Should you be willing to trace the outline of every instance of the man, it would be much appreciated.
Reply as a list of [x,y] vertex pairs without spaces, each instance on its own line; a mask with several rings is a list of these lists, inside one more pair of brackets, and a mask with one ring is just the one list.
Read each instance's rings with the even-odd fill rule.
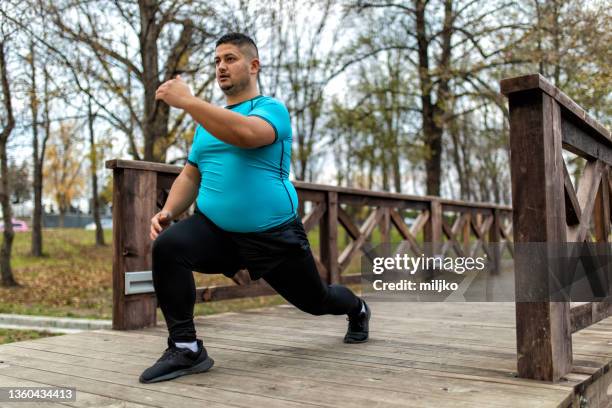
[[[232,275],[246,266],[252,279],[262,278],[289,302],[305,312],[315,315],[348,315],[349,327],[344,339],[346,343],[367,342],[370,311],[365,302],[343,285],[325,285],[319,276],[302,223],[297,214],[298,201],[296,191],[288,179],[290,169],[292,133],[288,111],[281,101],[258,94],[257,78],[260,68],[257,48],[251,37],[238,33],[230,33],[217,40],[215,54],[216,78],[228,104],[224,109],[194,97],[186,83],[179,76],[161,85],[156,92],[156,98],[191,115],[198,124],[186,165],[173,184],[163,209],[151,219],[150,239],[154,240],[152,254],[154,288],[169,331],[168,347],[157,362],[142,373],[140,381],[146,383],[161,381],[208,370],[213,364],[201,340],[196,338],[193,317],[195,298],[195,285],[192,271]],[[195,214],[171,225],[171,221],[188,209],[196,201]]]

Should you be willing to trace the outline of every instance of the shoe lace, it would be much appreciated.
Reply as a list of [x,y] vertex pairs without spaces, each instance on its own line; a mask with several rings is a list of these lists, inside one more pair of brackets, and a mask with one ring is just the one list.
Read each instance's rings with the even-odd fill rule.
[[158,360],[159,361],[163,361],[174,357],[177,355],[182,353],[181,349],[177,347],[170,347],[165,350],[163,354]]

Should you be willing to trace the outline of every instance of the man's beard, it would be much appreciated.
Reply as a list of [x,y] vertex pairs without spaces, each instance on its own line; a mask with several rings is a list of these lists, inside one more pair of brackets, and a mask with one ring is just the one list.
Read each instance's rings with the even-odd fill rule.
[[225,95],[229,96],[234,95],[239,93],[248,87],[249,83],[249,78],[246,78],[243,80],[225,87],[220,85],[221,90],[223,91]]

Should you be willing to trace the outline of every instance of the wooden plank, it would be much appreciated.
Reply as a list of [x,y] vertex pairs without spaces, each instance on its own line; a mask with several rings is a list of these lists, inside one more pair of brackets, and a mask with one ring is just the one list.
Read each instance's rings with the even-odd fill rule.
[[[76,393],[76,400],[72,401],[50,402],[35,402],[29,403],[23,401],[11,406],[18,408],[38,407],[42,408],[53,407],[63,407],[67,406],[74,407],[106,407],[110,408],[114,407],[131,408],[143,408],[155,406],[142,403],[129,402],[117,398],[113,398],[86,392],[77,388]],[[10,372],[5,375],[0,374],[0,387],[50,387],[55,385],[40,382],[36,382],[21,378],[10,377]]]
[[380,238],[380,243],[384,245],[389,243],[390,237],[390,213],[389,215],[390,208],[381,208],[382,214],[379,222]]
[[491,244],[489,247],[491,255],[491,260],[493,267],[492,274],[500,274],[502,245],[501,238],[501,216],[498,210],[493,210],[492,222],[489,228],[489,243]]
[[523,76],[505,79],[500,82],[500,89],[503,94],[510,98],[515,94],[528,92],[533,94],[540,91],[545,93],[563,106],[564,110],[570,114],[572,118],[584,124],[588,131],[599,136],[603,141],[612,143],[612,138],[609,131],[600,123],[594,119],[582,108],[568,96],[549,82],[539,74],[532,74]]
[[338,196],[336,192],[328,192],[326,202],[326,210],[320,222],[320,257],[322,262],[326,269],[327,275],[322,278],[329,284],[338,283],[341,270],[338,263],[338,249],[337,245],[338,225]]
[[417,218],[410,229],[411,234],[416,237],[419,232],[422,229],[426,226],[429,219],[429,214],[430,214],[428,210],[423,210],[418,216]]
[[469,252],[469,257],[475,257],[479,248],[481,247],[486,255],[492,260],[493,256],[485,240],[485,236],[486,232],[490,230],[492,224],[495,216],[491,215],[480,225],[477,224],[473,216],[470,221],[471,228],[475,235],[477,239],[473,244]]
[[216,300],[222,300],[271,295],[277,294],[264,280],[257,280],[257,281],[244,285],[230,285],[218,286],[202,287],[196,288],[196,303],[206,302]]
[[[474,378],[455,378],[441,377],[423,372],[419,375],[407,375],[406,369],[389,367],[385,369],[363,365],[357,370],[349,368],[346,363],[295,357],[283,357],[264,351],[259,352],[243,347],[219,348],[214,340],[207,342],[221,364],[216,365],[215,369],[197,379],[192,376],[175,381],[181,385],[206,382],[207,386],[228,388],[233,390],[243,385],[245,394],[267,389],[271,395],[296,400],[302,395],[314,403],[321,403],[319,398],[329,398],[330,406],[339,406],[335,396],[345,398],[365,386],[371,399],[368,403],[376,402],[388,404],[402,402],[394,393],[403,392],[403,398],[416,398],[430,404],[440,398],[448,404],[463,406],[468,402],[477,406],[504,406],[502,395],[506,398],[522,389],[523,400],[517,400],[517,405],[560,401],[569,390],[552,386],[544,388],[528,387],[516,380],[514,384],[507,380],[491,382]],[[162,346],[163,337],[156,340],[151,336],[104,336],[105,341],[98,339],[97,345],[89,341],[68,351],[63,357],[70,364],[78,366],[90,349],[89,355],[101,364],[97,367],[105,370],[137,373],[140,366],[145,365],[155,356],[154,349]],[[56,358],[48,354],[54,352],[54,347],[38,343],[28,345],[25,351],[36,358],[61,361],[60,355]],[[447,393],[443,387],[463,389],[469,388],[479,392]],[[237,378],[242,376],[253,379],[247,384]],[[380,393],[391,393],[393,397],[382,399]],[[276,384],[275,388],[270,389],[265,384]],[[380,378],[373,383],[370,377]]]
[[597,191],[597,195],[595,200],[594,215],[595,238],[597,242],[603,243],[609,241],[610,231],[610,194],[607,170],[602,171],[601,183]]
[[325,198],[326,196],[324,191],[313,191],[302,188],[296,188],[297,193],[299,202],[303,205],[303,201],[321,202],[325,202]]
[[324,214],[326,210],[326,202],[318,202],[313,209],[302,221],[305,231],[308,232],[318,223],[319,223],[321,218]]
[[[431,196],[425,195],[421,196],[390,192],[327,185],[297,181],[292,182],[296,189],[305,190],[310,190],[320,192],[338,192],[338,200],[340,203],[359,202],[360,198],[369,199],[381,199],[381,201],[373,201],[376,203],[384,203],[384,199],[393,200],[400,204],[396,208],[414,208],[409,206],[414,205],[419,208],[424,208],[428,207],[431,200],[439,201],[443,205],[456,206],[477,211],[482,210],[486,212],[493,208],[497,208],[501,210],[510,212],[512,209],[510,206],[493,203],[477,203],[458,200],[447,199],[435,196]],[[381,205],[393,207],[394,204]],[[401,204],[406,203],[407,207]]]
[[448,239],[443,245],[441,253],[445,255],[451,245],[454,249],[457,256],[461,257],[465,256],[463,249],[460,243],[456,240],[456,235],[460,232],[464,225],[470,218],[469,214],[465,213],[463,214],[459,214],[455,220],[452,227],[449,227],[445,221],[442,221],[442,226],[444,234],[446,235]]
[[570,308],[571,325],[571,329],[572,333],[576,332],[580,330],[593,324],[592,308],[593,304],[592,302],[586,302],[586,303]]
[[[245,372],[248,367],[243,364],[239,368],[227,369],[223,367],[215,367],[209,372],[194,376],[186,376],[163,385],[170,387],[174,384],[174,389],[181,392],[186,397],[194,398],[212,395],[213,400],[225,395],[229,404],[237,406],[245,406],[250,400],[254,406],[291,407],[322,406],[334,407],[343,405],[356,390],[354,386],[337,383],[333,383],[304,378],[291,381],[268,375],[257,375],[255,371]],[[87,373],[98,373],[102,379],[109,379],[116,373],[135,378],[141,373],[144,367],[154,361],[155,355],[150,353],[148,362],[145,354],[139,358],[131,357],[109,361],[97,358],[95,370],[91,370],[82,357],[56,353],[40,350],[22,348],[18,350],[10,348],[2,351],[4,355],[13,356],[21,354],[28,359],[23,365],[27,367],[40,367],[45,361],[56,370],[66,371],[70,368]],[[415,395],[416,391],[394,390],[380,390],[370,388],[368,394],[360,396],[361,404],[369,405],[384,404],[391,407],[405,406],[404,401],[407,395]],[[114,342],[116,346],[128,346],[125,342]],[[440,393],[447,400],[455,400]],[[462,406],[469,407],[467,403],[463,402]],[[436,399],[430,399],[431,403]]]
[[568,225],[571,226],[577,225],[580,223],[580,219],[582,215],[580,205],[577,197],[575,191],[572,181],[564,161],[563,165],[564,181],[565,200],[566,212],[566,220]]
[[358,227],[354,224],[350,217],[346,212],[346,211],[339,206],[338,209],[338,218],[340,223],[345,229],[349,235],[353,240],[357,238],[360,234]]
[[428,221],[424,228],[424,235],[425,243],[430,245],[432,253],[431,255],[439,254],[442,242],[442,207],[441,202],[437,200],[433,200],[430,204],[429,215]]
[[428,202],[421,200],[408,200],[400,197],[388,196],[372,196],[368,194],[362,195],[338,193],[338,202],[341,204],[345,204],[350,206],[363,207],[381,207],[401,209],[405,209],[420,210],[428,208]]
[[[244,372],[245,378],[259,372],[254,378],[261,378],[263,384],[256,383],[246,386],[245,392],[250,391],[250,386],[261,389],[266,382],[277,384],[278,392],[288,396],[295,392],[284,383],[299,381],[302,389],[306,389],[326,397],[335,390],[324,390],[321,386],[330,381],[334,384],[337,394],[343,397],[359,388],[366,386],[372,396],[385,392],[405,392],[431,404],[437,400],[460,403],[466,400],[472,403],[494,406],[504,399],[494,399],[518,390],[525,385],[516,380],[512,383],[505,378],[496,383],[473,378],[461,378],[455,379],[424,372],[418,375],[410,375],[406,369],[388,367],[385,371],[378,367],[361,364],[359,369],[351,368],[353,362],[346,360],[331,361],[315,360],[298,355],[278,356],[274,349],[291,349],[287,347],[272,346],[265,349],[256,349],[239,346],[240,341],[232,341],[235,346],[209,338],[205,339],[217,361],[223,361],[223,366],[217,364],[214,370],[205,375],[208,385],[240,386],[241,380],[227,381],[226,374],[238,375],[237,371]],[[152,341],[150,336],[126,337],[122,340],[105,336],[108,341],[98,341],[99,347],[109,351],[101,352],[89,339],[85,344],[70,351],[71,355],[84,356],[87,347],[94,350],[91,354],[96,358],[111,362],[118,362],[122,372],[130,372],[130,365],[122,366],[127,361],[138,361],[145,364],[156,355],[153,350],[161,345],[161,339]],[[518,406],[527,403],[551,401],[550,396],[565,394],[570,390],[549,386],[545,388],[527,387],[522,394],[531,398],[518,401]],[[479,393],[446,393],[439,384],[452,385],[477,390]],[[35,345],[37,349],[54,351],[46,346]],[[181,382],[192,383],[190,377],[184,377]],[[218,375],[222,369],[221,379],[214,378],[211,374]],[[371,376],[380,380],[372,383]],[[106,369],[113,370],[110,362]],[[406,376],[412,378],[408,383]],[[70,356],[68,362],[75,358]]]
[[182,170],[184,166],[178,166],[161,163],[136,160],[113,159],[109,160],[105,163],[107,169],[123,169],[140,170],[156,172],[160,173],[179,174]]
[[215,396],[216,392],[212,388],[212,396],[187,397],[181,394],[181,391],[176,389],[176,384],[140,384],[134,377],[118,372],[112,374],[93,368],[76,370],[72,365],[52,364],[46,361],[36,361],[32,359],[16,361],[5,374],[17,379],[46,383],[50,385],[60,387],[68,384],[77,388],[77,392],[85,392],[111,398],[121,396],[121,400],[137,404],[144,402],[151,405],[159,407],[177,406],[189,408],[200,408],[204,403],[208,407],[225,408],[237,405],[224,401],[220,398]]
[[364,245],[365,241],[371,234],[382,216],[382,213],[380,209],[374,209],[370,214],[361,227],[359,237],[348,245],[341,254],[338,260],[340,271],[344,271],[350,262],[355,253]]
[[585,168],[579,184],[578,191],[576,195],[582,212],[582,216],[578,225],[567,227],[567,242],[583,242],[590,228],[591,219],[595,205],[596,197],[600,187],[601,183],[603,168],[603,163],[599,161],[588,162]]
[[612,147],[606,142],[602,143],[600,138],[594,137],[586,131],[581,128],[580,125],[575,123],[570,120],[564,119],[562,122],[563,148],[573,153],[588,160],[600,160],[609,165],[612,165]]
[[[563,166],[560,125],[560,108],[551,97],[537,90],[509,94],[511,166],[513,209],[513,231],[515,243],[532,242],[566,242],[566,235]],[[516,307],[518,370],[520,377],[556,381],[571,370],[572,360],[571,330],[569,304],[562,302],[517,302]],[[515,246],[515,289],[518,300],[528,290],[532,293],[548,294],[548,259],[535,260],[525,255],[520,246]]]
[[[408,245],[413,252],[419,256],[422,250],[413,234],[397,211],[395,210],[391,210],[390,213],[391,220],[403,238],[408,244]],[[419,217],[422,215],[420,213]]]

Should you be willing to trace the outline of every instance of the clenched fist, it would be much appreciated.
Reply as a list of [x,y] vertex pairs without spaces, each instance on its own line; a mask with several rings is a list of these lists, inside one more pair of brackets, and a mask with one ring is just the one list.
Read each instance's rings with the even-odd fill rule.
[[160,233],[169,226],[172,220],[172,215],[170,211],[162,210],[156,214],[151,218],[151,222],[150,235],[151,240],[155,240]]
[[176,77],[165,82],[156,90],[155,99],[158,100],[162,100],[172,107],[183,109],[193,96],[192,92],[188,84],[178,75]]

